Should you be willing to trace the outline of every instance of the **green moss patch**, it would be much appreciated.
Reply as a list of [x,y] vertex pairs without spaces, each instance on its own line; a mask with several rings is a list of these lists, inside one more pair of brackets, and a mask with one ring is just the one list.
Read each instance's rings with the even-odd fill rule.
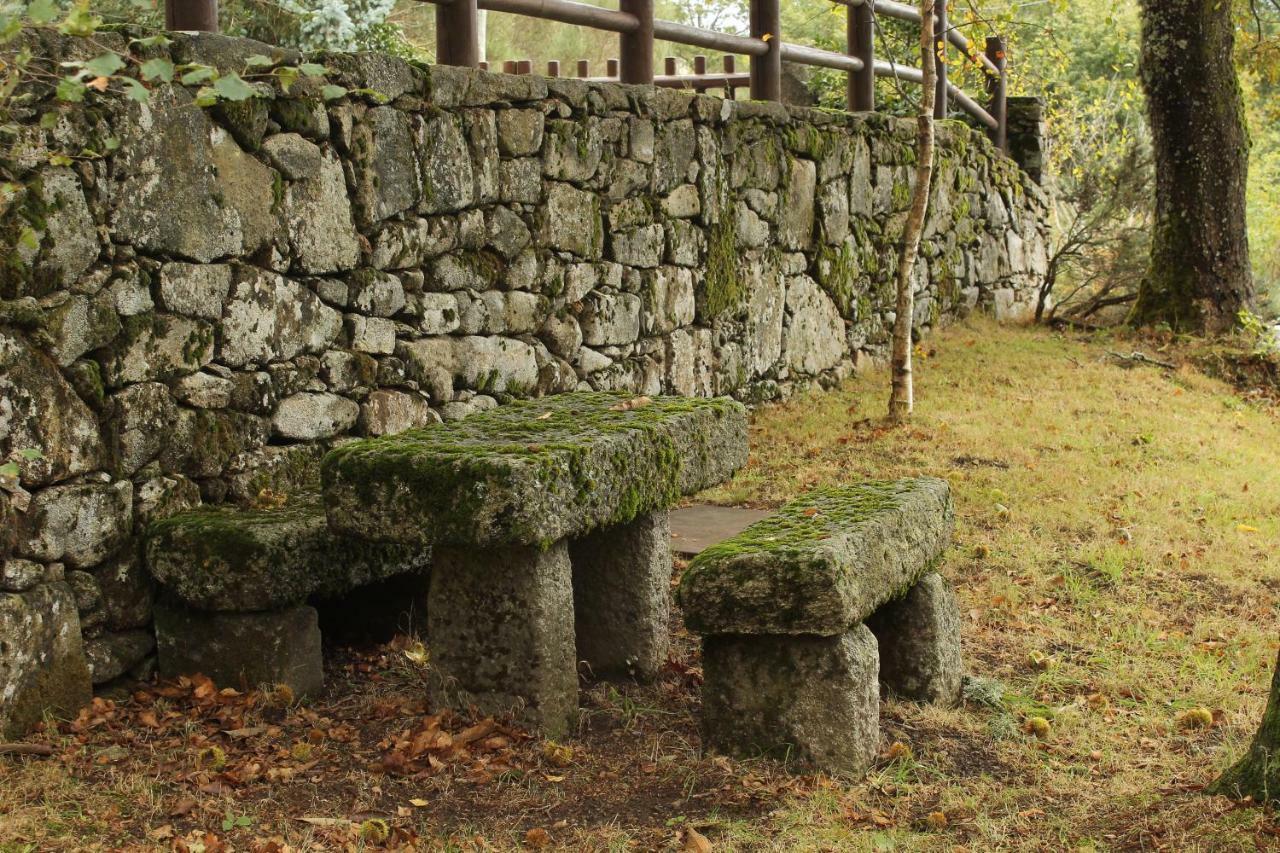
[[946,481],[929,478],[890,480],[816,490],[783,507],[779,512],[699,554],[684,575],[677,594],[690,630],[702,634],[798,634],[837,635],[862,622],[883,604],[902,595],[938,561],[949,542],[954,522]]
[[623,394],[585,392],[514,403],[457,422],[348,444],[327,454],[321,467],[327,513],[335,529],[380,540],[450,544],[547,544],[600,526],[627,522],[642,513],[671,506],[680,496],[723,481],[746,460],[745,409],[735,401],[666,397],[633,399]]
[[425,568],[427,555],[420,549],[378,545],[335,535],[329,530],[318,494],[294,495],[284,507],[258,510],[227,506],[203,508],[157,521],[149,529],[146,550],[148,567],[155,579],[191,608],[215,611],[248,611],[280,609],[302,603],[312,595],[335,596],[376,580]]

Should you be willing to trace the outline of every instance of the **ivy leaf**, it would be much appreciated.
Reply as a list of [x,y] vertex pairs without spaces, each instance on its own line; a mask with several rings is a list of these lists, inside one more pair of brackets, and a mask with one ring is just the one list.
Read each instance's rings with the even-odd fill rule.
[[87,0],[81,0],[68,14],[59,27],[59,31],[65,35],[85,37],[93,35],[104,21],[91,13]]
[[322,87],[321,94],[325,101],[334,100],[344,97],[349,91],[344,87],[332,84],[329,84]]
[[40,450],[32,448],[25,448],[17,451],[17,454],[25,460],[32,461],[43,459],[44,457]]
[[54,0],[34,0],[27,7],[26,13],[29,20],[36,24],[49,24],[57,18],[59,10]]
[[195,105],[202,107],[207,107],[215,105],[219,99],[218,95],[213,88],[205,86],[200,88],[197,92],[195,99]]
[[43,114],[39,122],[40,129],[51,130],[57,125],[60,116],[57,112],[51,111]]
[[269,67],[274,64],[274,60],[267,56],[260,54],[255,54],[246,58],[245,63],[247,68]]
[[181,76],[180,81],[183,85],[194,85],[206,82],[213,79],[216,76],[213,68],[205,65],[193,65]]
[[0,478],[16,481],[19,476],[19,469],[16,462],[11,462],[0,465]]
[[132,39],[131,43],[143,48],[163,47],[172,43],[172,40],[163,35],[154,35],[149,37]]
[[304,63],[298,66],[297,70],[309,77],[324,77],[327,73],[327,69],[322,65],[315,63]]
[[84,63],[81,67],[84,73],[92,77],[108,77],[114,75],[126,65],[124,61],[117,53],[110,52],[101,55]]
[[235,102],[244,101],[257,95],[256,91],[250,86],[237,74],[233,72],[217,78],[213,85],[214,90],[221,99]]
[[282,89],[285,94],[289,93],[292,86],[296,81],[298,77],[298,69],[288,66],[284,66],[274,70],[273,73],[279,82]]
[[48,158],[48,162],[54,166],[71,166],[73,162],[72,158],[64,154],[58,153],[51,153]]
[[[146,103],[149,99],[150,93],[141,82],[130,77],[122,77],[120,80],[124,87],[126,97],[138,103]],[[115,147],[118,147],[119,141],[115,140]],[[110,146],[107,150],[112,150]]]
[[55,91],[57,98],[62,101],[72,103],[79,103],[83,102],[87,88],[84,83],[72,77],[64,77],[59,82]]
[[144,80],[150,81],[159,80],[167,83],[172,81],[175,73],[175,68],[172,62],[166,59],[157,57],[146,61],[140,66],[140,72]]

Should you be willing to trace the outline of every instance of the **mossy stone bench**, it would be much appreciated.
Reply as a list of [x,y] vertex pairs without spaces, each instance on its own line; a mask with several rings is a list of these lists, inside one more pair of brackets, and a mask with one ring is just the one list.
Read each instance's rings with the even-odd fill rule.
[[785,506],[779,512],[697,555],[682,578],[676,595],[689,630],[703,636],[703,736],[710,748],[738,755],[769,754],[834,773],[857,774],[867,769],[877,753],[880,688],[920,701],[953,702],[959,695],[961,675],[958,610],[952,591],[935,569],[950,541],[954,523],[948,484],[939,479],[919,478],[817,490]]
[[593,674],[653,675],[665,660],[671,560],[666,512],[679,498],[724,481],[747,460],[746,410],[734,401],[579,392],[506,405],[457,422],[344,445],[323,458],[321,473],[325,505],[332,530],[372,540],[432,547],[433,563],[427,615],[436,702],[492,712],[514,711],[551,734],[566,731],[577,709],[577,661],[583,660]]
[[285,683],[299,695],[317,692],[323,683],[320,637],[316,611],[307,602],[315,598],[338,597],[357,588],[398,575],[427,572],[426,552],[419,548],[375,544],[331,532],[318,494],[292,495],[280,508],[248,509],[230,505],[197,509],[158,521],[149,528],[145,549],[148,569],[163,590],[155,612],[159,667],[165,676],[202,672],[221,684],[253,686],[262,683]]

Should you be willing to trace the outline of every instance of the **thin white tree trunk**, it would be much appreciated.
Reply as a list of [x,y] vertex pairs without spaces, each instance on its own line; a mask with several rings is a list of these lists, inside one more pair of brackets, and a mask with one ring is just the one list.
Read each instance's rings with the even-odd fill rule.
[[912,353],[912,334],[914,303],[912,275],[917,258],[926,215],[932,179],[935,139],[933,112],[935,103],[936,76],[934,22],[933,12],[935,0],[921,0],[922,23],[920,44],[923,76],[921,101],[917,121],[917,155],[916,180],[909,213],[905,226],[897,273],[896,290],[897,297],[891,356],[892,386],[889,408],[890,421],[904,422],[913,411]]

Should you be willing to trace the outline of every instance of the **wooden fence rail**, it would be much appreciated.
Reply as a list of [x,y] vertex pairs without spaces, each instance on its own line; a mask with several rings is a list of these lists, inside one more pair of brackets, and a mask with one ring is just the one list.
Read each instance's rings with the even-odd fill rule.
[[[921,24],[921,9],[895,0],[831,0],[847,7],[847,52],[841,53],[785,42],[781,37],[780,0],[750,0],[749,36],[723,33],[654,18],[654,0],[618,0],[618,9],[607,9],[572,0],[420,0],[436,5],[438,63],[472,67],[481,67],[477,22],[479,10],[514,14],[618,33],[619,58],[607,60],[605,77],[592,77],[587,61],[577,62],[577,77],[693,89],[721,89],[732,98],[738,88],[749,87],[752,99],[781,100],[782,61],[843,71],[847,74],[847,108],[852,111],[875,110],[875,77],[890,77],[919,84],[924,76],[920,69],[875,58],[875,32],[877,15]],[[946,118],[952,103],[984,126],[998,149],[1007,150],[1006,58],[1003,38],[988,37],[982,54],[947,20],[947,0],[936,0],[934,17],[938,59],[935,117]],[[680,74],[669,59],[661,74],[655,73],[655,42],[659,40],[726,53],[722,72],[707,72],[705,56],[695,57],[693,74]],[[216,0],[166,0],[166,23],[170,29],[216,30]],[[986,107],[948,80],[947,43],[974,60],[987,74]],[[510,73],[532,73],[532,61],[505,62],[502,69]],[[749,57],[749,74],[737,72],[734,56]],[[548,63],[547,76],[560,76],[559,62]]]

